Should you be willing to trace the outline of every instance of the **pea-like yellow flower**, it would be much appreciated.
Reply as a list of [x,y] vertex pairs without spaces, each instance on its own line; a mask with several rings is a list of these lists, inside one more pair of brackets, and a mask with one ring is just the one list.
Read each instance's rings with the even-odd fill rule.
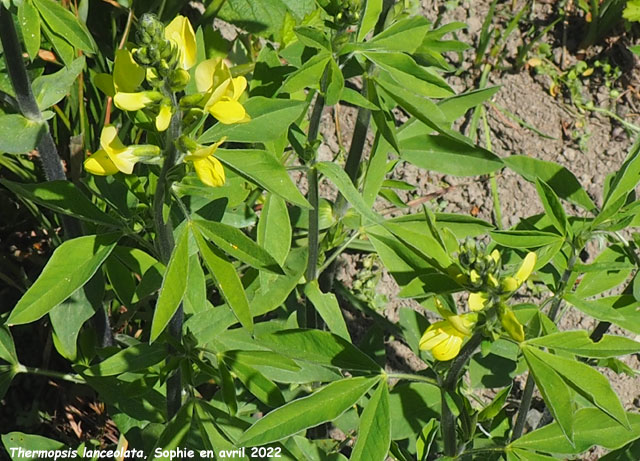
[[459,314],[461,315],[454,314],[445,309],[440,302],[436,299],[438,309],[444,320],[436,322],[430,325],[423,335],[419,343],[420,349],[430,351],[435,359],[441,361],[451,360],[459,354],[462,344],[467,337],[471,336],[473,327],[477,320],[477,314],[473,313]]
[[214,155],[215,151],[225,140],[224,138],[218,142],[209,146],[200,146],[191,153],[185,157],[185,161],[192,162],[196,173],[201,182],[212,187],[219,187],[225,184],[225,174],[224,169],[221,163]]
[[174,43],[177,47],[179,54],[179,64],[181,68],[187,70],[194,66],[197,60],[197,51],[195,34],[192,26],[189,20],[183,16],[179,15],[172,20],[170,24],[165,27],[164,34],[166,39]]
[[241,103],[238,101],[247,87],[247,80],[242,76],[233,78],[229,69],[222,59],[218,58],[202,61],[197,67],[195,74],[196,82],[196,86],[199,92],[206,94],[205,99],[204,108],[219,121],[224,124],[230,124],[248,121],[250,119]]
[[529,252],[524,259],[519,269],[513,277],[507,277],[502,280],[501,288],[503,292],[512,293],[516,291],[530,276],[535,266],[537,259],[537,255],[533,252]]
[[164,98],[159,91],[140,91],[140,87],[148,72],[143,67],[136,63],[130,51],[126,49],[118,49],[115,55],[113,70],[113,75],[103,73],[96,75],[94,82],[105,94],[112,97],[116,108],[127,111],[135,111],[153,107],[152,111],[155,113],[155,124],[158,131],[167,130],[171,116],[171,107],[163,102]]
[[120,171],[126,174],[131,174],[136,163],[140,161],[151,160],[160,155],[160,147],[152,145],[139,145],[125,146],[119,138],[117,133],[117,129],[112,125],[108,125],[103,128],[100,138],[100,142],[101,148],[84,161],[85,170],[92,174],[104,176],[107,175],[112,175]]
[[507,305],[501,305],[499,311],[499,315],[501,324],[504,330],[516,341],[521,342],[525,340],[524,328],[523,327],[516,317],[513,311]]

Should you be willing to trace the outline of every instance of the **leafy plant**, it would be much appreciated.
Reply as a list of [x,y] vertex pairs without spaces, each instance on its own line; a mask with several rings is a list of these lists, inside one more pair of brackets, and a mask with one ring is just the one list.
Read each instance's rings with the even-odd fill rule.
[[[2,6],[0,35],[15,103],[5,97],[2,130],[22,126],[28,142],[4,150],[19,159],[36,147],[47,169],[49,161],[63,173],[34,183],[35,173],[0,180],[4,187],[39,216],[60,217],[66,234],[16,304],[2,314],[0,333],[0,395],[10,391],[16,375],[44,376],[92,389],[119,430],[118,448],[136,450],[152,459],[164,459],[189,449],[202,458],[221,458],[237,449],[240,456],[294,459],[481,459],[542,459],[578,455],[596,444],[611,450],[631,450],[640,436],[638,414],[625,411],[607,379],[595,366],[625,369],[618,357],[639,352],[640,342],[606,333],[612,324],[638,334],[638,237],[621,232],[637,224],[638,143],[618,170],[609,175],[599,208],[570,171],[556,164],[518,155],[501,158],[455,129],[454,122],[472,110],[481,118],[482,106],[498,89],[483,87],[456,95],[445,78],[453,69],[443,54],[466,46],[446,36],[464,24],[435,26],[400,3],[366,0],[253,2],[250,9],[233,0],[204,2],[206,21],[217,14],[242,29],[231,42],[202,20],[200,28],[180,13],[183,1],[120,3],[110,12],[123,28],[86,28],[82,21],[107,7],[82,2],[72,11],[51,0],[25,0]],[[378,211],[377,200],[401,206],[402,200],[388,190],[411,187],[388,177],[406,162],[427,170],[457,176],[492,175],[506,167],[534,184],[545,213],[525,218],[509,230],[469,216],[421,210],[390,219]],[[372,292],[348,288],[335,279],[340,254],[357,251],[369,262],[375,254],[400,287],[399,297],[413,299],[440,318],[432,323],[420,310],[403,309],[394,323],[370,307]],[[358,110],[344,164],[320,158],[323,114],[344,105]],[[47,334],[68,369],[26,365],[25,352],[13,342],[23,329],[50,325]],[[67,180],[54,147],[84,129],[93,134],[81,140],[93,153],[83,160],[84,173]],[[70,446],[47,437],[15,431],[2,435],[3,445],[14,460],[20,448],[68,450],[87,458],[86,445]],[[43,46],[66,66],[30,81],[13,23],[16,16],[29,57],[39,56]],[[386,360],[385,342],[391,337],[407,345],[425,369],[410,373],[393,370]],[[554,422],[523,434],[526,419],[537,387]],[[570,307],[600,322],[594,330],[558,330],[557,322]],[[592,264],[579,262],[579,254],[596,238],[604,244]],[[365,316],[372,326],[362,335],[344,311]],[[520,399],[511,393],[515,377],[528,373]],[[69,26],[63,38],[51,32],[56,20]],[[532,285],[543,299],[520,302]],[[45,30],[37,46],[24,33]],[[340,429],[345,438],[329,438],[329,427]],[[405,123],[396,121],[398,109],[409,116]],[[82,116],[86,99],[94,118]],[[500,388],[491,400],[483,388]],[[600,297],[615,288],[619,294]]]

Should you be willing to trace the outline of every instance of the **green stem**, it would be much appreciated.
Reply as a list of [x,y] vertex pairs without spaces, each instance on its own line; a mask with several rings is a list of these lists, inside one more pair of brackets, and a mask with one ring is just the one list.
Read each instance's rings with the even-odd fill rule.
[[79,384],[86,384],[86,381],[80,375],[57,372],[55,371],[42,369],[35,367],[29,367],[19,364],[14,367],[15,373],[25,373],[32,374],[54,378],[60,379],[62,380]]
[[482,331],[478,330],[473,335],[467,342],[462,349],[451,365],[444,381],[441,387],[441,413],[442,417],[441,422],[442,434],[444,446],[444,452],[446,456],[455,456],[457,452],[456,423],[454,416],[446,401],[446,393],[455,391],[456,386],[462,375],[464,368],[482,341],[483,337]]
[[[525,385],[511,439],[512,441],[518,439],[523,433],[527,415],[529,411],[535,387],[535,381],[530,371],[525,384]],[[554,321],[557,315],[565,291],[574,266],[576,262],[578,253],[572,245],[572,252],[565,270],[562,275],[552,302],[549,314],[549,318]]]
[[410,381],[423,382],[435,386],[439,386],[439,383],[435,379],[420,375],[408,373],[387,373],[387,377],[400,380],[405,380]]
[[[490,184],[493,201],[493,207],[495,223],[499,230],[503,228],[502,214],[497,182],[495,172],[489,174]],[[481,113],[483,121],[486,148],[490,151],[492,151],[492,146],[490,128],[488,122],[485,108],[481,105]]]

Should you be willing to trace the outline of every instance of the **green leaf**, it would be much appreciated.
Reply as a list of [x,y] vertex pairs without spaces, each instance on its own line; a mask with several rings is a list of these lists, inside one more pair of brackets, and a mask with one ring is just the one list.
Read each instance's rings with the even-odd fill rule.
[[605,208],[609,203],[613,203],[621,197],[626,196],[636,187],[640,179],[640,141],[636,141],[632,147],[624,162],[613,178],[604,201],[603,208]]
[[422,135],[400,140],[401,157],[405,160],[427,170],[458,176],[472,176],[491,173],[504,167],[501,159],[494,154],[478,146],[474,146],[440,135]]
[[633,270],[633,266],[625,250],[620,245],[612,245],[601,252],[592,264],[627,263],[628,265],[622,268],[596,271],[586,273],[575,291],[576,295],[584,298],[592,296],[613,288],[625,282]]
[[192,254],[189,258],[188,286],[183,301],[183,305],[185,313],[193,314],[194,313],[204,311],[207,306],[207,291],[205,275],[198,254]]
[[567,385],[563,379],[556,370],[547,364],[544,359],[536,349],[524,346],[522,350],[530,371],[533,375],[537,386],[554,418],[560,426],[565,437],[572,445],[574,438],[574,421],[571,394]]
[[430,70],[417,64],[413,58],[406,54],[394,52],[393,53],[383,52],[364,52],[364,56],[381,68],[388,72],[390,77],[394,80],[396,84],[406,88],[410,88],[415,93],[428,98],[444,98],[456,95],[446,82],[441,76]]
[[44,110],[52,106],[62,100],[69,92],[71,87],[83,70],[85,65],[85,56],[81,57],[73,61],[70,66],[64,68],[54,73],[41,76],[35,79],[32,84],[33,92],[40,110]]
[[539,350],[529,350],[548,366],[553,368],[567,383],[571,384],[576,391],[605,413],[619,421],[620,425],[625,427],[629,427],[629,423],[623,407],[618,397],[612,388],[608,379],[590,366],[585,363],[563,357]]
[[[628,0],[622,14],[623,18],[630,22],[636,22],[640,21],[640,0]],[[635,46],[630,48],[636,48]]]
[[251,118],[250,122],[227,125],[218,123],[201,135],[197,141],[202,144],[216,142],[225,137],[231,142],[263,143],[276,140],[284,133],[293,122],[299,118],[306,106],[306,102],[286,99],[274,99],[257,96],[247,100],[243,105]]
[[332,57],[327,64],[327,82],[328,82],[325,94],[325,106],[332,106],[339,102],[343,90],[345,85],[345,80],[342,71],[335,60]]
[[[195,405],[195,419],[200,429],[201,437],[207,449],[218,453],[224,450],[230,452],[237,449],[221,432],[216,425],[216,420],[214,416],[207,411],[204,403],[200,400],[196,400]],[[239,459],[247,460],[249,458],[243,457]]]
[[123,373],[133,372],[146,369],[159,363],[167,358],[167,350],[166,345],[157,343],[154,344],[140,343],[129,347],[88,368],[84,373],[89,376],[112,376],[119,375]]
[[322,293],[320,289],[317,281],[311,281],[305,287],[305,294],[311,302],[326,324],[330,331],[348,341],[352,341],[336,298],[333,293]]
[[510,248],[533,248],[540,247],[552,244],[562,240],[562,237],[554,233],[534,230],[510,230],[508,231],[491,231],[490,234],[492,239],[500,245]]
[[162,456],[155,456],[156,452],[162,452],[174,450],[183,446],[183,442],[187,435],[191,427],[194,404],[194,400],[190,400],[182,406],[178,412],[167,424],[151,451],[152,457],[152,461],[157,460],[171,459],[173,458]]
[[6,325],[0,325],[0,359],[4,360],[11,364],[19,364],[14,342],[10,332]]
[[223,361],[235,375],[253,395],[266,405],[273,408],[281,406],[285,404],[285,400],[278,386],[250,365],[239,360],[237,360],[237,356],[223,354]]
[[34,150],[38,145],[42,136],[47,130],[46,123],[34,121],[30,120],[19,114],[2,114],[0,117],[0,152],[4,152],[12,154],[22,154]]
[[94,53],[96,49],[95,44],[91,35],[84,24],[83,24],[69,11],[53,0],[33,0],[35,6],[39,11],[41,16],[51,29],[64,38],[69,43],[77,48],[90,53]]
[[582,312],[598,320],[609,322],[624,326],[626,318],[623,314],[610,306],[607,303],[600,300],[585,300],[582,296],[575,294],[565,294],[563,298],[566,301]]
[[226,365],[223,362],[218,368],[220,375],[221,380],[220,385],[222,389],[222,397],[228,410],[231,415],[235,415],[238,409],[238,405],[236,395],[236,390],[233,378],[230,373]]
[[322,30],[315,27],[305,26],[299,26],[294,28],[295,34],[302,43],[306,46],[322,50],[331,51],[331,43]]
[[267,367],[287,371],[296,372],[301,370],[301,367],[293,360],[268,350],[253,350],[249,351],[237,350],[229,350],[224,352],[224,355],[235,361],[240,362],[255,368]]
[[176,244],[173,250],[164,275],[157,303],[155,308],[151,327],[150,338],[150,342],[154,342],[164,330],[177,310],[183,298],[187,288],[189,257],[189,226],[185,226],[178,237]]
[[490,420],[494,418],[499,414],[503,407],[506,401],[510,394],[511,386],[508,386],[503,389],[497,393],[491,402],[485,407],[482,410],[478,415],[478,421],[483,421]]
[[528,449],[559,454],[579,454],[596,445],[600,446],[609,450],[614,450],[637,438],[640,433],[640,414],[630,412],[626,414],[631,425],[631,430],[621,426],[615,419],[595,408],[583,408],[576,412],[574,420],[574,447],[567,441],[556,422],[526,434],[509,445],[509,447]]
[[327,64],[331,58],[330,53],[321,51],[303,64],[299,69],[288,75],[282,86],[277,93],[295,93],[303,89],[312,88],[318,89]]
[[505,165],[526,179],[527,181],[534,182],[537,178],[547,183],[556,194],[561,198],[569,201],[589,211],[595,210],[596,208],[593,202],[571,171],[562,166],[552,162],[545,161],[522,155],[513,155],[502,159]]
[[3,370],[1,365],[0,367],[0,399],[3,399],[6,393],[10,386],[12,381],[16,374],[13,369]]
[[441,396],[439,387],[430,384],[419,382],[401,382],[394,386],[389,396],[390,418],[392,433],[391,440],[400,440],[408,438],[415,438],[419,431],[429,421],[434,418],[440,419]]
[[68,298],[49,312],[49,316],[57,339],[57,347],[62,356],[70,360],[76,360],[77,350],[76,344],[78,335],[84,322],[93,316],[95,312],[91,303],[88,299],[83,288],[80,288]]
[[334,334],[318,330],[293,329],[278,331],[261,335],[257,338],[259,343],[280,354],[295,359],[352,371],[379,372],[380,366],[368,356],[363,353],[349,342]]
[[471,91],[458,95],[453,96],[438,102],[438,107],[443,113],[447,122],[453,122],[465,114],[469,110],[488,100],[497,93],[500,87],[496,86]]
[[411,53],[417,49],[430,27],[430,22],[421,16],[414,16],[414,17],[403,19],[386,28],[367,42],[361,44],[360,48],[367,50],[398,51],[406,53]]
[[280,197],[274,194],[268,193],[264,205],[261,212],[257,228],[257,243],[270,253],[280,266],[284,263],[290,250],[292,233],[288,210],[285,201]]
[[275,157],[268,152],[260,150],[218,149],[215,156],[223,163],[245,178],[271,192],[280,196],[289,202],[304,208],[310,208],[309,204],[292,181],[283,165],[279,163]]
[[238,445],[248,447],[262,445],[280,440],[304,430],[335,419],[357,402],[372,386],[379,382],[380,378],[355,377],[345,379],[331,383],[306,397],[295,400],[269,413],[251,426],[238,441]]
[[33,456],[19,456],[18,453],[20,448],[34,452],[41,451],[62,451],[66,448],[64,443],[38,435],[27,434],[20,432],[10,432],[1,436],[2,442],[7,452],[11,454],[11,459],[15,461],[36,461],[41,459],[36,452]]
[[366,37],[374,28],[382,11],[383,5],[383,0],[366,0],[366,3],[360,24],[359,25],[356,38],[357,42],[362,42]]
[[37,57],[41,42],[40,17],[31,0],[24,0],[18,4],[18,18],[20,27],[27,52],[32,61]]
[[16,305],[6,323],[12,325],[29,323],[39,319],[66,299],[92,277],[111,252],[120,236],[119,234],[102,234],[85,236],[63,242],[61,246],[56,249],[38,278]]
[[387,457],[388,452],[391,440],[391,432],[389,410],[389,394],[386,379],[383,378],[362,413],[358,430],[358,436],[350,458],[351,461],[384,461]]
[[338,164],[330,162],[320,162],[315,165],[319,172],[329,178],[355,210],[365,218],[375,223],[380,223],[384,219],[368,207],[346,173]]
[[226,253],[249,265],[258,269],[284,275],[284,272],[276,260],[263,248],[248,237],[240,230],[234,227],[218,222],[199,220],[194,220],[193,224],[203,236],[210,240],[220,249]]
[[215,247],[210,246],[203,238],[198,230],[194,228],[193,233],[201,255],[211,275],[225,300],[239,321],[249,331],[253,331],[253,320],[244,288],[233,265],[229,262],[221,251]]
[[365,108],[371,110],[380,110],[380,108],[376,105],[363,96],[360,92],[354,90],[348,87],[344,87],[341,94],[341,100],[349,104]]
[[6,179],[0,179],[0,183],[20,197],[27,199],[46,207],[54,211],[75,217],[90,222],[117,227],[120,223],[115,219],[103,212],[86,197],[72,182],[64,180],[52,181],[36,184],[23,184],[10,181]]
[[536,177],[536,188],[541,201],[547,216],[551,221],[553,225],[562,235],[566,235],[571,229],[567,217],[558,197],[550,186],[545,182]]
[[[41,21],[41,28],[43,33],[46,38],[53,46],[55,51],[65,65],[70,65],[77,56],[74,47],[64,38],[53,30],[53,28],[49,27],[46,21]],[[51,0],[43,0],[47,2]]]
[[572,330],[559,332],[533,339],[527,341],[527,344],[544,347],[558,351],[564,351],[584,357],[603,358],[615,357],[640,352],[640,343],[626,337],[610,335],[604,335],[598,342],[594,342],[590,337],[588,332],[584,330]]

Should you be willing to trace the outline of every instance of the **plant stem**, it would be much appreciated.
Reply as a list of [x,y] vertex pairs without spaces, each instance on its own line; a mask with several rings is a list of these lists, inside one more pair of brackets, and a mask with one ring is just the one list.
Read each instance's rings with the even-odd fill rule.
[[422,382],[433,385],[434,386],[438,386],[439,384],[435,379],[420,375],[408,373],[387,373],[387,377],[396,379],[401,380],[413,381]]
[[481,331],[476,331],[463,347],[462,349],[451,365],[444,381],[441,387],[441,413],[442,417],[441,422],[442,434],[444,445],[444,452],[446,456],[455,456],[457,452],[456,423],[454,416],[446,401],[446,393],[454,391],[466,365],[482,341],[483,335]]
[[517,439],[522,435],[526,421],[527,415],[530,408],[535,387],[535,382],[530,372],[529,372],[524,389],[512,435],[511,440],[513,441]]
[[[156,232],[156,245],[163,263],[168,264],[174,247],[173,228],[170,217],[165,222],[163,216],[164,201],[170,196],[171,181],[168,177],[169,170],[176,164],[177,150],[173,140],[178,139],[181,133],[181,114],[177,102],[175,94],[165,88],[165,93],[170,97],[175,110],[165,137],[165,157],[158,180],[154,197],[153,207]],[[169,420],[177,413],[182,404],[182,380],[181,371],[179,367],[167,380],[167,413]],[[181,303],[168,325],[168,333],[180,344],[182,337],[182,329],[184,313]],[[175,354],[175,349],[169,345],[169,354]]]
[[25,373],[32,374],[60,379],[62,380],[79,384],[86,384],[86,382],[80,375],[57,372],[55,371],[42,369],[35,367],[29,367],[19,364],[14,367],[16,373]]
[[[525,385],[511,439],[512,441],[518,439],[523,433],[527,415],[529,411],[535,387],[535,382],[531,372],[529,372]],[[578,253],[572,244],[572,252],[565,270],[562,275],[552,302],[549,314],[549,318],[554,321],[557,315],[565,291],[574,266],[576,262]]]

